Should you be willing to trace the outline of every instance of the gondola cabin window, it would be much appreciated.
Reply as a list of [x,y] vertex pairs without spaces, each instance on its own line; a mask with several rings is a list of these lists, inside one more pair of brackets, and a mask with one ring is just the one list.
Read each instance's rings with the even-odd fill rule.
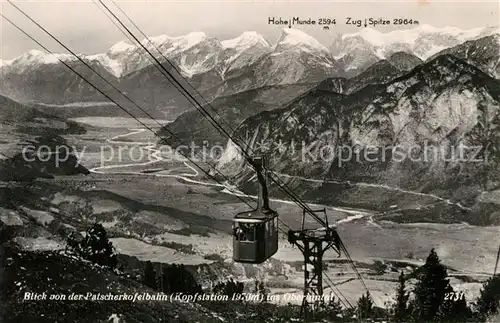
[[238,241],[255,241],[256,235],[256,229],[254,224],[246,223],[238,223],[235,227],[235,236]]

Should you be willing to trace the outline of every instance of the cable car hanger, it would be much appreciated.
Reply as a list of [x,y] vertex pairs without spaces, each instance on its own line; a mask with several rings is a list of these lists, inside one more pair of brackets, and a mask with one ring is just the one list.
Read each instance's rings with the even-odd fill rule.
[[257,176],[258,184],[258,200],[257,207],[253,210],[241,212],[235,215],[233,222],[233,260],[237,262],[259,264],[265,261],[274,255],[278,249],[278,213],[270,208],[267,181],[267,172],[265,168],[265,156],[256,156],[247,160],[254,168]]

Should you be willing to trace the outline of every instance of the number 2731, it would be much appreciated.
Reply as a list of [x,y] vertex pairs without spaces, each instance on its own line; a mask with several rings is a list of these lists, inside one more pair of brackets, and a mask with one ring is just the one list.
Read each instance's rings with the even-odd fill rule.
[[458,301],[463,299],[465,298],[465,294],[462,292],[450,292],[445,294],[444,300],[454,301]]

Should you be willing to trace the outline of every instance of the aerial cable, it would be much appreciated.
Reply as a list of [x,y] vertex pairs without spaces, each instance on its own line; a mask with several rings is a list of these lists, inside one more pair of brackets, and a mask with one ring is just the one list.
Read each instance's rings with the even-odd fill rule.
[[[349,301],[345,295],[343,295],[338,287],[327,274],[328,273],[324,272],[324,275],[330,283],[332,287],[330,288],[336,289],[337,292],[336,294],[334,290],[334,292],[342,303],[343,303],[346,308],[349,306],[351,309],[355,309],[354,307]],[[337,295],[337,293],[340,295],[343,297],[346,303],[344,303],[340,297],[340,296]],[[348,306],[345,305],[347,302]]]
[[[213,112],[219,116],[219,120],[224,122],[234,134],[235,129],[226,121],[224,119],[217,111],[202,95],[195,87],[191,85],[188,81],[177,68],[163,53],[149,38],[141,29],[130,17],[114,0],[110,0],[113,4],[127,19],[140,33],[144,38],[144,39],[148,41],[151,46],[156,49],[158,53],[162,56],[165,62],[172,68],[176,71],[180,78],[181,78],[185,81],[186,85],[190,87],[199,97],[204,102],[206,106],[210,107]],[[122,33],[127,36],[127,33],[120,28],[119,29]],[[112,20],[111,16],[107,15],[107,17]],[[118,27],[118,25],[113,21],[114,25]]]
[[276,180],[273,176],[269,176],[270,179],[283,191],[290,197],[291,197],[293,201],[308,212],[315,220],[325,227],[327,227],[327,225],[323,219],[322,219],[309,208],[300,198],[288,187],[282,181],[279,177]]
[[[190,99],[196,103],[196,107],[200,109],[204,112],[204,116],[213,122],[212,124],[215,128],[234,142],[246,156],[247,161],[252,160],[248,154],[234,138],[220,125],[186,89],[172,76],[158,60],[137,38],[110,9],[104,4],[102,0],[98,0],[101,5],[115,18],[118,22],[134,39],[151,57],[155,60],[157,68],[163,69],[170,77],[170,78],[184,90],[183,94],[187,95]],[[315,215],[309,207],[302,202],[301,205],[303,207],[322,225],[327,225],[320,218]],[[293,199],[297,201],[297,197]]]
[[[220,120],[224,122],[233,133],[234,134],[235,130],[217,111],[202,95],[195,87],[191,85],[188,81],[177,68],[149,38],[141,29],[130,17],[114,0],[110,0],[113,4],[127,19],[141,34],[149,43],[152,47],[156,49],[163,58],[166,63],[177,72],[177,73],[194,92],[206,103],[205,105],[211,108],[211,110],[219,116]],[[112,18],[109,14],[105,12],[106,15],[121,32],[131,41],[130,35],[123,30]],[[250,149],[249,143],[242,140],[245,145]],[[285,120],[290,117],[293,111],[291,111],[285,119]],[[296,100],[298,98],[294,98],[287,103],[290,103]],[[277,129],[268,136],[271,136],[279,129]],[[99,4],[93,0],[96,5]],[[98,6],[103,12],[102,8]]]
[[[160,67],[168,74],[174,83],[179,85],[184,91],[183,94],[187,95],[205,114],[201,114],[213,121],[212,125],[224,135],[225,135],[235,143],[247,157],[247,161],[251,160],[249,155],[227,131],[206,111],[203,107],[179,82],[170,72],[165,69],[165,68],[158,60],[137,38],[109,8],[104,4],[102,0],[98,0],[101,5],[113,16],[124,29],[128,32],[143,49],[154,59],[157,64],[157,68]],[[298,197],[291,194],[289,188],[284,192],[291,197],[322,225],[327,227],[326,223],[320,218]],[[280,188],[286,187],[286,184],[283,183],[282,185],[278,184],[276,180],[272,179]],[[358,272],[357,273],[366,289],[367,289],[365,284]],[[172,65],[169,60],[162,55],[168,63]],[[354,264],[351,259],[351,263],[354,267]],[[162,52],[157,49],[160,53]],[[347,251],[347,249],[343,248]]]
[[[130,102],[139,109],[147,116],[158,124],[161,128],[165,130],[180,142],[182,141],[177,135],[160,123],[144,109],[105,78],[101,75],[86,62],[77,55],[63,43],[16,5],[9,0],[7,1],[13,6],[33,23],[69,52],[107,84],[119,93]],[[123,110],[137,121],[143,125],[154,134],[161,139],[163,139],[161,135],[154,131],[139,120],[134,115],[127,111],[116,102],[112,100],[117,106]],[[183,155],[187,159],[203,171],[206,175],[215,180],[221,187],[227,187],[199,165],[189,158]],[[229,183],[229,179],[219,170],[215,167],[206,162],[206,164],[217,172],[224,179]],[[17,26],[16,27],[40,46],[50,53],[53,53]],[[76,73],[78,75],[98,91],[109,99],[109,96],[105,95],[102,91],[88,81],[80,74]],[[240,196],[236,195],[238,199],[242,201],[251,208],[254,208]],[[58,58],[58,60],[73,71],[75,71],[67,64]],[[14,22],[9,20],[10,24]]]
[[282,225],[286,226],[290,231],[291,229],[291,227],[289,226],[282,220],[278,217],[278,222],[279,220],[282,224]]
[[[118,24],[114,21],[108,13],[103,10],[98,6],[99,10],[100,8],[102,13],[108,17],[113,24],[118,28],[120,28]],[[134,43],[131,37],[127,35],[124,36],[131,42],[132,45]],[[135,53],[139,51],[138,47],[134,52]],[[93,3],[97,5],[98,4],[94,1],[96,0],[92,0]],[[149,59],[148,56],[147,58]]]
[[[332,231],[335,235],[339,242],[339,246],[346,256],[357,277],[361,282],[364,288],[368,293],[371,299],[371,294],[362,277],[356,267],[345,245],[336,231]],[[320,218],[311,210],[310,214],[315,216],[313,217],[320,223],[327,227],[326,223]],[[299,197],[294,197],[294,193],[290,191],[290,196],[296,200],[300,201],[299,205],[303,205],[304,208],[309,208],[305,203],[301,202]],[[280,185],[279,183],[276,184]]]
[[231,135],[227,133],[228,132],[217,123],[217,122],[203,107],[193,96],[190,92],[183,87],[180,83],[159,61],[138,39],[129,29],[128,27],[124,25],[122,21],[104,4],[102,0],[98,0],[99,2],[135,40],[153,59],[156,63],[156,67],[160,68],[168,74],[171,79],[170,81],[178,85],[182,89],[181,93],[189,100],[195,102],[195,107],[197,107],[203,111],[202,115],[203,115],[214,123],[211,124],[223,134],[230,138],[231,138]]
[[[178,140],[181,142],[181,139],[159,122],[144,109],[141,107],[139,105],[100,74],[86,62],[77,55],[63,43],[32,18],[21,9],[14,4],[9,0],[7,1],[13,6],[33,23],[48,35],[60,45],[70,53],[108,85],[110,86],[124,97],[136,107],[141,110],[144,114],[157,123],[160,127],[168,132]],[[18,28],[20,30],[48,52],[53,53],[22,30]],[[217,168],[212,166],[212,168],[222,176],[225,180],[229,182],[226,176],[220,172]],[[149,127],[145,127],[151,131],[162,140],[162,136],[152,130]],[[136,117],[127,112],[131,116],[138,121],[139,121]],[[192,162],[188,157],[187,159]],[[64,62],[62,63],[67,66]],[[11,23],[13,21],[8,21]],[[59,62],[61,60],[58,58]],[[224,185],[219,182],[219,184]],[[96,87],[92,85],[94,88]],[[121,106],[117,105],[121,108]]]
[[[95,2],[99,9],[104,12],[109,19],[115,24],[122,33],[124,33],[122,28],[126,30],[129,36],[130,36],[134,39],[132,43],[137,43],[149,56],[153,60],[152,63],[160,72],[181,94],[185,98],[197,109],[197,104],[201,110],[200,112],[204,117],[208,119],[211,117],[208,113],[196,100],[177,80],[158,60],[138,39],[123,23],[102,1],[98,0],[101,5],[106,9],[106,12]],[[220,131],[219,126],[213,119],[208,121],[210,122],[212,126],[213,126]],[[113,20],[110,16],[111,15],[115,20]],[[168,63],[173,66],[169,61]],[[109,15],[105,13],[109,13]],[[128,37],[130,41],[130,37]]]
[[[79,73],[69,65],[58,57],[56,57],[59,61],[88,84],[105,97],[129,115],[147,129],[157,136],[161,138],[161,136],[151,128],[136,117],[126,109],[119,104],[112,98],[107,94],[101,90],[91,82],[86,79],[83,75]],[[17,29],[37,44],[43,49],[49,53],[53,54],[50,50],[16,24],[0,12],[0,16],[11,24]],[[191,159],[185,156],[183,156],[196,166],[209,177],[216,181],[219,185],[223,187],[228,187],[222,183]],[[250,207],[253,207],[247,202],[237,195],[234,195],[239,199]]]
[[[332,284],[327,281],[325,281],[326,284],[328,288],[330,288],[331,293],[333,293],[342,305],[347,309],[349,307],[339,295],[339,292],[336,291],[332,285],[334,284]],[[325,277],[327,277],[326,275]]]
[[[126,38],[130,41],[131,45],[135,45],[135,40],[129,35],[131,34],[126,33],[122,28],[113,18],[108,11],[106,11],[100,6],[96,0],[92,0],[92,1],[103,14],[111,21]],[[151,57],[150,55],[146,54],[145,56],[151,64],[152,65],[156,67],[155,62]],[[136,47],[134,51],[134,53],[138,53],[142,56],[145,54],[141,52],[142,47],[134,46]],[[170,83],[169,77],[163,70],[159,69],[162,75],[166,77],[169,81]],[[179,88],[180,87],[175,84],[173,84],[175,88],[181,92]],[[173,65],[171,66],[177,71]]]
[[[98,0],[101,4],[119,23],[136,41],[155,61],[172,79],[175,82],[172,84],[177,84],[186,93],[185,97],[190,99],[196,103],[196,104],[205,114],[201,113],[210,120],[214,122],[211,124],[224,135],[224,134],[237,145],[241,145],[235,140],[233,136],[228,133],[203,107],[167,70],[161,64],[158,60],[137,38],[101,0]],[[295,202],[301,206],[321,224],[326,227],[326,223],[320,218],[297,196],[279,179],[281,183],[281,185],[273,178],[271,179],[295,201]],[[354,269],[361,280],[366,290],[368,290],[365,284],[356,268],[345,247],[342,242],[344,251],[346,252]],[[173,66],[167,58],[154,46],[170,65]],[[247,160],[250,160],[247,152],[240,147],[243,153],[247,156]],[[202,96],[191,86],[201,98]],[[137,29],[142,32],[134,23],[134,25]],[[123,10],[117,6],[123,14]],[[191,84],[184,79],[189,86]],[[132,20],[125,14],[130,21]],[[152,42],[146,37],[150,43]],[[183,76],[179,73],[181,77]]]
[[[365,283],[362,277],[356,267],[345,245],[336,231],[333,231],[340,244],[341,251],[343,251],[346,256],[347,257],[350,264],[356,274],[358,278],[361,282],[364,288],[368,293],[371,298],[371,295],[368,288]],[[301,201],[299,197],[293,196],[296,195],[292,192],[289,192],[291,197],[295,199],[294,200],[298,201],[299,205],[303,205],[303,207],[309,209],[309,208],[306,204]],[[314,217],[319,223],[324,225],[326,228],[327,226],[328,225],[311,210],[310,214],[314,216]],[[271,177],[271,178],[274,182],[274,178]],[[277,179],[281,181],[279,178]],[[276,184],[280,185],[279,183]]]
[[344,243],[340,239],[340,243],[342,250],[348,259],[352,267],[358,278],[361,282],[364,288],[369,295],[369,297],[373,299],[370,292],[361,275],[357,269]]
[[[164,72],[168,74],[174,83],[178,85],[184,90],[185,97],[190,99],[196,103],[195,108],[201,109],[205,113],[202,113],[204,116],[213,122],[212,124],[217,130],[230,139],[237,145],[245,156],[248,162],[252,159],[248,154],[234,138],[220,125],[186,89],[172,76],[158,60],[138,39],[123,23],[102,1],[103,0],[98,0],[101,5],[115,18],[118,22],[134,39],[151,57],[155,60],[157,68],[161,68]],[[320,224],[325,225],[327,224],[323,221],[312,212],[309,207],[302,202],[299,205],[306,209]],[[297,203],[301,200],[296,197],[292,197]],[[278,184],[280,188],[283,186]],[[291,195],[287,191],[286,194]],[[275,180],[272,181],[276,182]]]
[[[183,88],[180,84],[158,61],[138,40],[118,18],[107,7],[101,0],[99,1],[131,35],[155,61],[159,66],[163,67],[163,69],[173,80],[177,84],[186,92],[185,95],[196,103],[217,126],[214,125],[218,130],[225,134],[239,146],[239,144],[223,129],[196,100],[187,90]],[[64,62],[58,58],[59,61],[69,68],[86,82],[107,98],[114,103],[146,128],[159,137],[162,138],[162,137],[134,116],[128,111],[119,105],[119,104],[106,94],[100,90],[94,85]],[[317,220],[320,224],[325,225],[325,223],[313,213],[308,206],[297,197],[292,194],[287,190],[283,190],[300,206],[301,206]],[[60,44],[67,49],[67,47],[65,46],[49,33],[29,16],[9,0],[8,2],[29,19],[48,34]],[[2,17],[8,21],[30,38],[50,53],[50,51],[12,22],[2,15]],[[210,177],[216,179],[197,164],[191,161],[194,164]],[[351,258],[350,261],[356,271],[366,289],[367,289],[365,284],[354,265]],[[242,149],[242,150],[249,158],[248,153]],[[282,190],[284,187],[277,183]],[[226,187],[217,180],[216,181],[224,187]],[[79,58],[78,56],[73,53],[75,57]],[[347,251],[347,250],[344,245],[344,250]],[[156,119],[150,117],[154,120]],[[285,188],[286,184],[284,184]],[[247,205],[246,201],[244,201]]]

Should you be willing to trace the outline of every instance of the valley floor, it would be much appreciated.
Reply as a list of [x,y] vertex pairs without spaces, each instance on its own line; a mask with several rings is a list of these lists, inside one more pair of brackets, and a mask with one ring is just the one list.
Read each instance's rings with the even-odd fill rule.
[[[0,208],[0,221],[14,225],[34,221],[45,228],[31,236],[17,237],[15,241],[31,250],[50,250],[63,248],[64,240],[51,233],[50,225],[54,222],[83,231],[86,225],[96,220],[105,226],[117,251],[140,260],[158,263],[182,263],[192,266],[209,266],[212,272],[205,277],[207,281],[232,276],[239,280],[264,280],[274,294],[292,293],[299,295],[303,285],[302,254],[285,240],[288,227],[298,228],[301,222],[302,210],[290,201],[272,200],[272,207],[277,210],[283,223],[278,254],[261,266],[242,265],[232,262],[231,220],[234,214],[250,208],[234,195],[239,195],[251,205],[255,205],[255,199],[212,182],[200,174],[192,165],[157,150],[151,135],[124,120],[121,125],[89,131],[86,135],[67,136],[67,140],[82,152],[80,162],[92,172],[87,176],[58,176],[53,180],[41,180],[39,185],[50,187],[35,193],[46,202],[44,207],[27,206],[19,210]],[[435,224],[419,223],[405,224],[377,220],[377,212],[324,205],[331,223],[337,222],[339,233],[361,273],[377,305],[382,307],[393,298],[399,270],[409,272],[423,263],[431,248],[435,248],[442,262],[448,266],[454,288],[465,293],[469,301],[477,296],[481,282],[493,273],[500,227],[478,227],[465,224]],[[341,261],[344,257],[332,252],[324,256],[327,267],[326,274],[351,303],[355,303],[364,290],[351,268]],[[82,200],[90,201],[92,212],[81,218],[67,217],[67,206]],[[112,153],[125,146],[143,153],[141,160],[125,153],[121,156]],[[385,271],[379,272],[373,265],[377,259],[388,265]],[[311,218],[305,225],[311,228],[317,225]],[[102,120],[92,126],[102,127]]]

